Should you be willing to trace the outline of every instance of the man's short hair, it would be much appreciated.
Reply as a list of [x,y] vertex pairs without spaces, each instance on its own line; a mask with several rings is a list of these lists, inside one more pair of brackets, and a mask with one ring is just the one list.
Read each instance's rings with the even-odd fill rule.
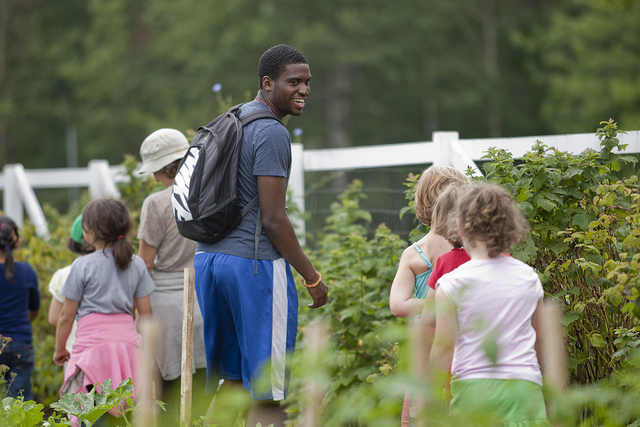
[[286,44],[280,44],[270,48],[261,56],[258,69],[259,83],[259,88],[262,88],[262,80],[264,76],[269,76],[272,80],[277,80],[279,76],[289,64],[308,64],[306,57],[296,49]]

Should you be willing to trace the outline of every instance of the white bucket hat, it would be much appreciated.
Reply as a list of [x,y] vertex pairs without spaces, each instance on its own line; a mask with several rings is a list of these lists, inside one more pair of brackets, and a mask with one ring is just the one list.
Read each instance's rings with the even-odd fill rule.
[[143,163],[139,173],[153,173],[162,169],[176,160],[181,159],[186,153],[189,147],[189,143],[185,135],[181,132],[174,129],[164,128],[155,131],[145,138],[140,147],[140,154]]

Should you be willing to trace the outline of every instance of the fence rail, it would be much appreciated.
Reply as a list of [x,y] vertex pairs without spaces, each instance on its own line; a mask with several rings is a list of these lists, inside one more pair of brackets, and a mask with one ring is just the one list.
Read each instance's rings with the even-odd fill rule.
[[[292,200],[304,213],[305,172],[347,170],[425,164],[450,165],[461,170],[472,168],[476,176],[482,174],[477,164],[491,147],[501,148],[511,152],[514,158],[522,157],[538,140],[559,150],[577,154],[588,148],[600,150],[600,142],[596,135],[591,133],[489,139],[460,139],[457,132],[434,132],[430,141],[344,148],[305,150],[302,144],[292,143],[293,164],[289,187],[292,195]],[[5,165],[0,177],[0,188],[3,192],[3,211],[22,227],[25,211],[34,224],[38,236],[48,239],[49,233],[46,219],[33,189],[58,188],[88,188],[92,197],[121,197],[116,183],[127,179],[122,166],[110,166],[106,160],[93,160],[84,168],[25,170],[21,164]],[[627,145],[625,153],[640,153],[640,131],[633,131],[619,135],[620,142]],[[302,237],[305,231],[304,221],[297,219],[296,228]]]

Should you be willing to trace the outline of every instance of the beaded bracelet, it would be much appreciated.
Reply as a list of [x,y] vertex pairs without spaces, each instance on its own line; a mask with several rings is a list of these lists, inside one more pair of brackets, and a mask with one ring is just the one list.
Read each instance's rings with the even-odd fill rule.
[[302,281],[302,285],[308,288],[312,288],[315,287],[321,282],[322,278],[321,274],[317,271],[316,272],[318,275],[318,279],[312,284],[308,284],[306,283],[304,278],[302,278],[301,283]]

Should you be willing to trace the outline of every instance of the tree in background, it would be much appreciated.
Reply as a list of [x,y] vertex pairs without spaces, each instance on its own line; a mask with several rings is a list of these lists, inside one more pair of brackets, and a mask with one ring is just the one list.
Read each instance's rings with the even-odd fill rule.
[[59,72],[59,67],[79,54],[79,44],[88,20],[82,3],[65,0],[53,3],[34,0],[0,0],[0,160],[3,164],[21,162],[30,167],[46,167],[63,166],[65,157],[65,134],[70,125],[75,122],[75,87]]
[[633,0],[572,0],[567,7],[555,11],[549,23],[539,28],[530,36],[523,39],[522,43],[532,55],[531,65],[531,76],[544,93],[540,117],[557,133],[575,133],[584,132],[605,115],[612,116],[627,129],[640,129],[640,87],[638,81],[640,38],[640,2]]
[[408,0],[399,7],[395,2],[354,0],[301,3],[288,0],[274,2],[210,0],[206,2],[161,0],[132,2],[124,0],[75,2],[64,0],[52,4],[41,0],[0,0],[0,153],[4,162],[21,162],[27,167],[60,167],[65,165],[65,133],[77,128],[81,165],[96,157],[119,163],[125,153],[136,154],[143,137],[160,126],[189,130],[209,121],[220,106],[210,87],[220,82],[224,94],[239,102],[252,98],[257,87],[256,68],[260,53],[277,42],[294,45],[308,57],[314,77],[308,110],[295,123],[305,130],[305,145],[315,148],[426,140],[434,130],[458,130],[463,138],[543,134],[551,132],[588,132],[601,116],[617,113],[622,126],[635,129],[639,94],[633,79],[635,61],[638,3],[624,0],[573,0],[569,2],[527,2],[523,0],[464,0],[432,1]]

